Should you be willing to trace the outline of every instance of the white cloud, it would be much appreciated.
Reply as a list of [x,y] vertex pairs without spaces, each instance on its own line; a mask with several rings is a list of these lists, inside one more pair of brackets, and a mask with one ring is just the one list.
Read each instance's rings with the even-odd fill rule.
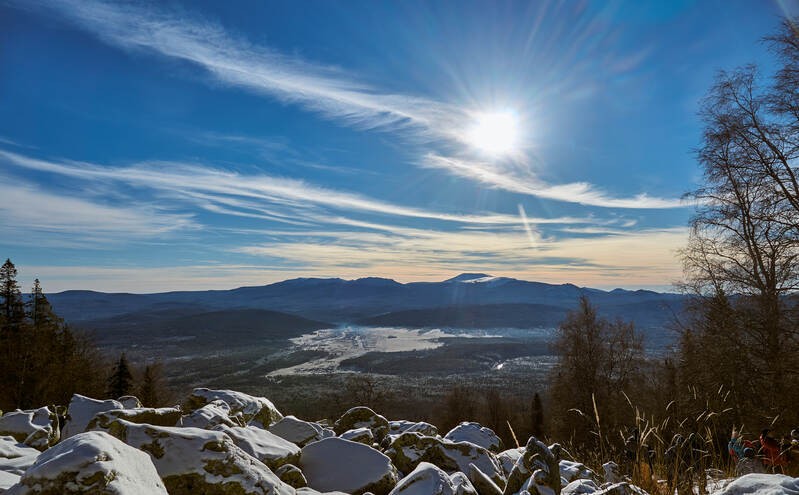
[[55,194],[18,179],[11,179],[0,175],[0,219],[0,236],[5,244],[30,246],[47,244],[51,245],[87,247],[97,243],[113,243],[137,239],[146,239],[164,236],[174,232],[195,229],[196,225],[191,216],[165,213],[152,208],[135,205],[124,207]]
[[457,176],[476,181],[493,188],[542,198],[600,207],[631,209],[658,209],[687,206],[682,200],[652,197],[645,194],[641,194],[628,198],[615,198],[588,183],[582,182],[555,185],[544,182],[524,163],[497,164],[436,155],[431,153],[426,155],[421,165],[429,168],[444,169]]
[[[427,141],[453,140],[466,147],[470,145],[469,131],[474,111],[456,105],[418,96],[386,93],[355,80],[341,70],[312,64],[294,57],[288,57],[266,47],[258,46],[233,36],[214,23],[147,7],[139,3],[114,4],[90,0],[51,0],[44,2],[60,14],[108,43],[126,49],[149,50],[162,56],[189,62],[202,68],[218,81],[271,97],[283,102],[297,104],[335,120],[360,128],[407,129],[415,136]],[[487,164],[429,155],[423,163],[427,166],[442,169],[459,176],[477,181],[490,187],[555,200],[600,207],[625,208],[671,208],[683,206],[678,199],[663,199],[642,194],[629,198],[615,198],[587,183],[580,182],[558,185],[544,183],[532,174],[521,174],[512,166],[491,166]],[[525,163],[524,156],[519,156],[517,161]]]
[[[111,167],[82,162],[43,160],[0,150],[0,159],[22,168],[47,172],[90,182],[125,184],[150,190],[166,200],[187,202],[214,213],[262,219],[288,223],[343,224],[352,225],[352,220],[340,216],[336,211],[438,221],[469,225],[521,225],[521,219],[515,215],[489,213],[465,214],[433,211],[409,206],[399,205],[355,194],[319,187],[302,181],[264,175],[245,175],[197,165],[171,162],[148,162],[125,167]],[[594,220],[569,217],[556,218],[529,218],[528,223],[588,223]]]

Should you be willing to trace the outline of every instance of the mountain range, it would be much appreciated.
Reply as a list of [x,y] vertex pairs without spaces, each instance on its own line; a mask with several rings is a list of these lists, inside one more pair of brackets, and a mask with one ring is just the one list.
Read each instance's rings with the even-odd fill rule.
[[145,294],[114,293],[74,290],[47,295],[59,315],[75,326],[88,328],[101,333],[104,329],[145,328],[149,331],[169,332],[171,328],[201,324],[212,329],[227,330],[231,327],[264,327],[264,319],[278,321],[281,332],[295,324],[303,330],[340,325],[473,328],[553,328],[576,306],[581,296],[587,296],[603,316],[634,321],[650,340],[669,340],[668,328],[683,308],[686,298],[678,294],[649,291],[616,289],[607,291],[568,284],[556,285],[477,273],[465,273],[441,282],[400,283],[390,279],[372,277],[349,280],[337,278],[298,278],[262,286],[244,287],[228,290],[186,291]]

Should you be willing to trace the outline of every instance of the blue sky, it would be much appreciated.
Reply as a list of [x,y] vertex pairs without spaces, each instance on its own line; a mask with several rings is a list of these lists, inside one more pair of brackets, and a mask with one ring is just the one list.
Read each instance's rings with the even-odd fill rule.
[[75,288],[137,292],[238,287],[304,276],[381,276],[403,281],[444,279],[465,271],[604,288],[666,288],[681,276],[676,251],[686,243],[691,206],[680,199],[701,177],[693,154],[703,130],[695,111],[718,70],[755,62],[767,73],[774,62],[761,38],[775,31],[783,14],[797,13],[796,3],[763,1],[575,2],[331,2],[114,2],[49,0],[0,4],[0,254],[16,262],[26,287],[38,276],[49,292]]

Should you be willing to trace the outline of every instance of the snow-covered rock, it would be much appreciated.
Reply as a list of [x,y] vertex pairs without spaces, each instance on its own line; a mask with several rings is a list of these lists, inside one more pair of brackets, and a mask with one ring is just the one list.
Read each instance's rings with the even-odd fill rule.
[[398,435],[405,432],[417,432],[427,436],[438,436],[438,428],[430,423],[424,422],[416,422],[401,420],[389,422],[389,435]]
[[116,400],[119,402],[127,409],[142,408],[142,404],[140,400],[136,396],[130,395],[127,395],[120,397]]
[[228,404],[231,415],[242,417],[242,424],[246,424],[266,428],[283,417],[271,401],[264,397],[258,397],[231,390],[215,390],[204,388],[196,388],[190,396],[187,405],[189,410],[197,409],[216,400],[221,400]]
[[285,483],[295,488],[302,488],[307,487],[307,480],[301,470],[296,466],[292,464],[284,464],[274,471],[277,476]]
[[157,471],[171,495],[214,494],[234,493],[238,495],[294,495],[294,489],[282,482],[267,466],[238,447],[228,435],[222,432],[188,427],[183,428],[142,425],[118,420],[109,426],[109,432],[129,445],[149,453]]
[[406,476],[400,480],[389,495],[457,495],[457,488],[448,474],[438,467],[430,463],[422,462],[417,465],[415,469]]
[[75,435],[42,453],[34,464],[26,471],[17,484],[7,491],[7,495],[84,493],[118,495],[167,495],[166,489],[158,475],[148,455],[127,445],[115,438],[103,432],[88,432]]
[[737,479],[728,485],[721,491],[713,495],[799,495],[799,478],[793,478],[784,475],[768,474],[748,474]]
[[[646,491],[639,487],[626,482],[620,482],[603,488],[593,493],[592,495],[649,495]],[[779,492],[780,494],[784,494],[784,492]]]
[[118,419],[122,419],[131,422],[141,424],[147,424],[159,426],[175,426],[181,422],[182,412],[179,408],[173,407],[166,408],[141,408],[119,409],[101,412],[94,416],[87,426],[86,430],[101,429],[106,429],[109,424]]
[[0,472],[21,476],[35,461],[40,454],[39,450],[20,443],[13,436],[0,436]]
[[182,417],[181,421],[181,425],[185,427],[191,427],[207,429],[211,429],[219,425],[234,426],[242,426],[238,423],[229,417],[230,409],[228,404],[221,400],[215,400],[193,411],[189,414]]
[[63,438],[68,438],[86,430],[87,426],[94,416],[102,412],[118,409],[124,409],[124,406],[119,402],[115,400],[106,400],[102,401],[83,396],[78,394],[74,394],[71,399],[67,412],[66,421],[62,433]]
[[495,453],[502,451],[502,441],[490,428],[484,427],[475,422],[462,422],[447,433],[443,438],[452,442],[469,442],[484,448]]
[[516,462],[522,455],[525,451],[525,447],[518,447],[520,448],[509,449],[504,451],[497,454],[497,458],[501,465],[504,473],[506,477],[509,476],[514,467]]
[[5,413],[0,419],[0,435],[8,435],[32,447],[43,450],[56,443],[60,437],[57,415],[47,407],[42,407],[34,410],[17,410]]
[[0,494],[4,493],[12,486],[18,483],[20,479],[20,475],[8,472],[0,471]]
[[308,482],[308,486],[318,491],[340,491],[356,495],[371,492],[375,495],[385,495],[394,487],[398,479],[398,473],[387,456],[369,446],[335,437],[314,442],[303,447],[300,462],[300,466]]
[[502,495],[502,488],[501,488],[483,472],[473,464],[469,464],[469,468],[468,477],[471,483],[480,495]]
[[374,441],[374,436],[372,432],[369,428],[364,427],[346,431],[339,436],[341,438],[371,446]]
[[620,466],[616,463],[612,461],[608,461],[602,465],[604,473],[604,479],[606,483],[618,483],[623,481],[623,477]]
[[337,436],[349,430],[363,428],[369,428],[372,432],[375,439],[379,444],[385,438],[389,431],[389,425],[388,420],[371,409],[363,406],[348,409],[335,423],[333,428]]
[[583,464],[578,462],[566,460],[560,460],[559,462],[560,474],[563,485],[567,485],[573,481],[581,479],[592,480],[596,478],[595,473]]
[[396,438],[385,452],[392,460],[397,468],[404,473],[409,473],[421,462],[429,462],[449,473],[460,471],[469,473],[469,465],[473,464],[499,486],[505,486],[505,477],[499,462],[494,454],[483,448],[468,442],[453,443],[439,438],[423,436],[414,432],[406,432]]
[[600,489],[594,481],[587,479],[576,479],[565,486],[561,491],[561,495],[585,495],[592,494],[600,490]]
[[266,430],[252,427],[231,427],[224,425],[219,425],[213,430],[221,431],[228,435],[238,447],[265,464],[272,470],[285,464],[298,464],[300,457],[300,447]]
[[560,447],[557,443],[549,447],[534,437],[530,437],[525,447],[525,451],[517,461],[507,480],[504,493],[516,493],[522,490],[526,490],[532,493],[550,490],[559,493],[561,488],[561,479],[558,458],[560,454]]
[[268,430],[278,436],[301,447],[311,442],[335,436],[333,430],[326,428],[319,424],[302,420],[292,416],[287,416],[269,426]]
[[456,495],[478,495],[478,492],[469,479],[464,473],[460,472],[456,472],[450,475],[450,479],[452,482]]

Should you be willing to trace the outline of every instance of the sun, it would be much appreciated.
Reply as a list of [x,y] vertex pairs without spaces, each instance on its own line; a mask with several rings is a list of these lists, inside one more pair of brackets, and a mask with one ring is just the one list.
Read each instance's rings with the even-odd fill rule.
[[519,124],[515,113],[510,111],[502,111],[500,112],[489,112],[477,114],[472,126],[467,132],[467,143],[488,155],[497,156],[510,154],[519,148]]

